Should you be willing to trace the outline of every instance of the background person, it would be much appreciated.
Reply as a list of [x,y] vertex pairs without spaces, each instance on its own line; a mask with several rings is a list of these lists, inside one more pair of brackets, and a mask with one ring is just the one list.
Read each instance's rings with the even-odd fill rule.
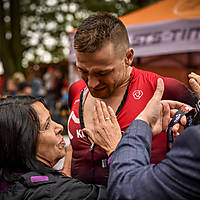
[[[126,130],[131,123],[145,107],[148,102],[154,93],[157,83],[157,79],[161,77],[157,74],[137,69],[132,65],[134,54],[134,50],[130,48],[128,36],[126,28],[122,22],[118,18],[106,13],[95,13],[84,20],[78,28],[74,38],[74,45],[76,56],[76,67],[82,79],[71,86],[69,93],[74,98],[70,98],[71,112],[69,116],[68,127],[69,138],[71,138],[72,152],[67,152],[72,156],[71,165],[66,163],[66,167],[71,167],[71,173],[72,177],[77,178],[87,183],[107,184],[109,170],[107,166],[107,155],[98,146],[92,145],[87,136],[82,130],[85,127],[93,131],[95,130],[92,117],[94,111],[93,109],[96,99],[102,100],[109,106],[111,106],[116,114],[122,133]],[[165,90],[163,95],[163,99],[177,100],[189,104],[194,105],[195,101],[192,94],[185,85],[175,79],[163,77],[165,86]],[[164,133],[153,138],[151,156],[151,163],[157,163],[164,159],[166,154],[166,134]]]
[[[172,199],[195,200],[200,199],[200,175],[199,171],[200,157],[200,125],[197,125],[186,128],[176,139],[170,152],[168,153],[166,158],[158,164],[150,164],[150,159],[152,139],[152,135],[155,136],[167,128],[172,116],[177,109],[183,104],[175,101],[161,101],[164,89],[163,81],[159,78],[157,88],[154,95],[145,108],[136,118],[125,132],[121,140],[121,133],[114,113],[110,107],[108,109],[104,103],[97,102],[94,115],[95,133],[85,128],[84,130],[93,140],[97,144],[106,151],[107,155],[111,155],[109,159],[110,163],[110,170],[108,184],[108,189],[109,199],[121,199],[125,200],[129,199],[134,200],[158,199],[167,200]],[[195,76],[196,83],[199,83]],[[182,120],[181,122],[185,124],[186,122]],[[200,94],[200,90],[198,90],[198,95]]]
[[18,90],[17,95],[23,96],[27,96],[32,95],[32,88],[30,84],[25,81],[25,82],[20,83],[18,86]]
[[59,200],[66,199],[70,199],[74,200],[83,199],[93,200],[100,199],[106,199],[105,187],[97,185],[85,184],[75,179],[69,178],[53,168],[56,163],[65,155],[65,143],[61,134],[64,128],[59,124],[52,120],[49,112],[41,99],[28,96],[14,96],[0,99],[0,182],[0,199],[18,200],[25,199],[37,200],[48,199],[55,199]]
[[192,90],[198,98],[199,100],[200,98],[200,76],[193,72],[188,75],[189,79],[189,83],[192,89]]

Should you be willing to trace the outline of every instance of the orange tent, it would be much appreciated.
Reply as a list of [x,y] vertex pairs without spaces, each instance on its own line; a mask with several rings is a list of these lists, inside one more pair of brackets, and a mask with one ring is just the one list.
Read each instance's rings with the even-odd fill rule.
[[139,10],[123,16],[121,17],[120,18],[126,26],[133,25],[138,25],[149,23],[164,21],[172,20],[185,19],[200,18],[200,1],[198,0],[165,0]]
[[126,26],[129,34],[130,46],[134,48],[136,57],[142,57],[147,56],[169,54],[176,53],[189,52],[193,52],[200,51],[200,36],[199,38],[200,30],[200,0],[165,0],[131,13],[121,17],[120,18]]

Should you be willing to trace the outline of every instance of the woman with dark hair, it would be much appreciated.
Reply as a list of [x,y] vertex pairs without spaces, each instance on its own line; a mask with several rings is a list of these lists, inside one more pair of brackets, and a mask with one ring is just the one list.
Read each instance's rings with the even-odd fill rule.
[[44,102],[41,98],[37,98],[29,96],[14,96],[0,99],[0,180],[0,199],[16,199],[58,199],[72,199],[76,200],[83,199],[87,200],[97,199],[101,200],[106,199],[105,187],[99,185],[85,184],[75,179],[73,179],[64,175],[59,171],[55,170],[53,167],[65,154],[65,143],[61,134],[63,130],[62,125],[58,124],[52,120],[49,112],[46,107]]

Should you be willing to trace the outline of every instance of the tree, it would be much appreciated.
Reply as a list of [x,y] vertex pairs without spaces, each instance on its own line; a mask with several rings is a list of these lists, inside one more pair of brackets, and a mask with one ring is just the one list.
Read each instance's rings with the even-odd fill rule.
[[0,53],[0,57],[3,63],[5,74],[6,75],[8,75],[12,73],[16,70],[17,71],[22,71],[21,65],[22,53],[22,47],[20,43],[21,39],[20,28],[20,17],[19,0],[11,0],[9,5],[7,2],[0,1]]
[[103,0],[101,1],[95,0],[20,0],[0,0],[0,60],[2,61],[6,77],[17,71],[22,71],[28,66],[29,62],[35,63],[46,62],[46,63],[53,62],[58,62],[66,59],[69,52],[69,43],[66,36],[66,33],[79,25],[81,21],[93,12],[100,11],[105,11],[113,13],[117,16],[120,16],[159,0],[147,0],[143,1],[139,0]]

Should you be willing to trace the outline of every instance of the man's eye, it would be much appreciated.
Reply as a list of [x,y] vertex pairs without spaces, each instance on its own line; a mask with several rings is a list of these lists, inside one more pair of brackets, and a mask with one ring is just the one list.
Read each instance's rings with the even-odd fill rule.
[[89,72],[82,70],[84,69],[78,68],[78,71],[82,73],[87,74]]
[[108,72],[103,72],[99,73],[96,73],[97,76],[105,76],[109,74]]

